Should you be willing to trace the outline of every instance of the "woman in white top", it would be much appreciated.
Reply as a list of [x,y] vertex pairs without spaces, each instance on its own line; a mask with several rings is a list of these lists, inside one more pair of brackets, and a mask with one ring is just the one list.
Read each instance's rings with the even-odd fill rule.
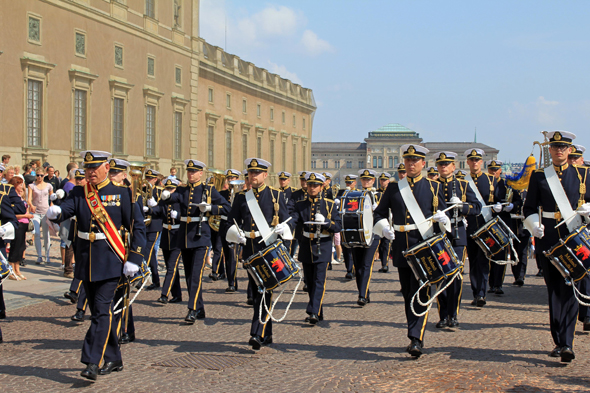
[[45,263],[49,263],[50,240],[47,221],[45,215],[51,203],[49,197],[53,193],[53,189],[51,185],[43,181],[45,174],[44,168],[41,167],[36,170],[36,178],[35,182],[29,185],[29,191],[27,201],[30,208],[30,212],[34,215],[33,220],[35,228],[35,245],[38,257],[36,264],[41,264],[44,262],[41,250],[41,237],[43,235],[45,256]]

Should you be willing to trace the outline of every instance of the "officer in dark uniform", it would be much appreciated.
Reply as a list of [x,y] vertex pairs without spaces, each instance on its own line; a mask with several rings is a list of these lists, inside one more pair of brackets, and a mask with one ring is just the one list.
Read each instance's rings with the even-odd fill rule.
[[[237,269],[237,264],[236,247],[232,244],[228,243],[226,239],[226,235],[229,225],[226,214],[221,216],[221,222],[219,232],[219,234],[222,246],[225,265],[223,269],[226,275],[228,283],[228,286],[225,291],[227,293],[234,293],[238,290]],[[230,211],[236,194],[240,191],[236,186],[231,183],[238,181],[240,175],[240,171],[233,169],[228,169],[225,173],[228,187],[219,193],[230,203]]]
[[[151,215],[148,209],[156,206],[160,199],[163,188],[156,185],[160,173],[153,169],[145,169],[145,180],[151,184],[151,191],[152,197],[147,200],[147,206],[144,207],[145,220],[147,236],[147,243],[144,252],[144,257],[152,273],[152,284],[146,287],[146,290],[160,289],[160,281],[158,269],[157,252],[158,251],[157,247],[163,229],[162,218]],[[149,190],[143,189],[144,193]]]
[[[372,234],[372,240],[369,246],[365,247],[356,247],[352,248],[352,252],[358,295],[357,304],[362,307],[370,302],[370,293],[369,288],[373,265],[380,239],[379,234]],[[362,186],[361,190],[371,192],[372,210],[376,208],[381,197],[381,193],[375,191],[374,184],[378,173],[371,169],[363,169],[358,171]]]
[[[304,275],[308,289],[309,300],[306,310],[308,317],[306,321],[313,325],[324,319],[322,304],[325,292],[328,265],[332,258],[333,234],[341,231],[341,219],[333,200],[322,197],[322,188],[326,178],[322,175],[314,172],[308,172],[306,176],[308,194],[308,198],[297,202],[294,210],[291,214],[292,220],[288,223],[292,229],[302,222],[303,232],[298,259],[303,264]],[[308,222],[316,222],[319,224],[308,224]]]
[[406,167],[404,163],[400,163],[398,166],[397,171],[398,181],[406,177]]
[[[78,230],[75,249],[76,256],[75,277],[83,281],[92,316],[91,323],[83,345],[81,362],[87,365],[81,376],[95,381],[98,374],[108,374],[113,371],[121,371],[123,367],[116,331],[116,319],[113,315],[113,300],[121,275],[132,276],[138,272],[143,258],[141,252],[145,244],[145,231],[132,225],[135,211],[128,188],[114,185],[108,178],[110,152],[86,151],[80,154],[84,159],[85,175],[88,184],[84,187],[75,187],[60,206],[51,206],[47,212],[47,218],[59,222],[76,215],[78,221]],[[131,240],[127,252],[119,229],[131,232]],[[104,361],[104,365],[99,372],[99,367]]]
[[[16,192],[16,191],[12,185],[7,183],[0,183],[0,195],[4,195],[8,198],[7,202],[9,203],[12,210],[14,214],[26,214],[26,207],[23,200],[21,198]],[[0,164],[0,178],[6,168]]]
[[[380,237],[380,240],[378,248],[380,261],[382,266],[378,271],[382,273],[386,273],[389,271],[388,262],[390,251],[390,247],[391,243],[388,238]],[[390,182],[391,176],[388,172],[383,172],[379,174],[379,185],[378,192],[382,195],[385,191]]]
[[[527,196],[524,204],[525,226],[529,232],[537,238],[535,242],[535,252],[540,260],[548,293],[550,324],[551,335],[556,346],[549,355],[553,357],[561,357],[561,362],[571,362],[575,357],[573,346],[577,316],[579,305],[574,295],[573,289],[567,285],[563,277],[556,268],[543,253],[551,248],[568,235],[570,231],[567,225],[555,226],[568,217],[564,217],[558,205],[559,198],[555,197],[549,185],[549,180],[557,177],[567,197],[567,201],[563,201],[562,207],[569,203],[572,210],[578,213],[572,220],[581,223],[580,215],[587,220],[590,213],[590,176],[588,176],[588,168],[569,165],[567,161],[568,156],[571,152],[571,144],[576,135],[565,131],[555,131],[545,134],[549,139],[550,145],[549,152],[552,159],[552,167],[537,170],[532,174],[529,184]],[[539,217],[539,208],[542,208],[542,217]]]
[[[468,238],[467,243],[467,250],[469,261],[471,286],[474,299],[471,304],[482,308],[486,303],[486,296],[490,267],[490,262],[484,252],[471,236],[486,223],[483,214],[476,216],[467,216],[467,220],[468,224],[467,229]],[[488,205],[494,204],[499,201],[497,197],[497,179],[492,175],[482,172],[484,150],[477,148],[473,148],[464,152],[464,156],[467,157],[467,163],[470,168],[470,177],[465,177],[467,180],[472,179],[485,204]],[[482,213],[487,209],[492,209],[482,206]]]
[[[493,208],[494,213],[498,215],[511,230],[516,235],[518,231],[517,222],[511,216],[511,211],[519,211],[522,206],[522,201],[518,192],[514,192],[511,187],[507,186],[505,179],[501,178],[501,167],[503,162],[499,160],[489,160],[487,163],[488,169],[488,173],[495,177],[498,182],[497,196],[499,200]],[[488,292],[500,295],[504,294],[502,287],[504,281],[506,269],[506,265],[500,265],[490,261],[489,289]],[[497,255],[498,260],[507,261],[510,254],[512,262],[517,256],[520,261],[520,255],[514,256],[510,248],[507,248]]]
[[323,185],[322,187],[322,191],[323,197],[329,199],[334,200],[337,194],[337,189],[331,185],[332,178],[332,174],[329,172],[323,172],[322,174],[325,178],[326,180]]
[[186,186],[177,187],[176,191],[172,194],[164,190],[161,197],[165,204],[180,203],[180,230],[178,238],[182,256],[189,295],[188,312],[185,321],[189,324],[193,324],[198,319],[205,319],[204,305],[202,297],[202,274],[211,244],[211,231],[208,221],[209,215],[219,215],[226,214],[230,207],[229,202],[211,185],[207,185],[201,182],[203,171],[206,166],[202,162],[192,159],[185,160],[188,182]]
[[[247,201],[251,194],[253,203],[256,202],[262,214],[257,220],[264,220],[273,232],[284,239],[290,239],[291,232],[288,225],[284,223],[289,218],[289,212],[285,204],[285,200],[280,190],[265,185],[265,181],[268,175],[268,168],[272,165],[268,162],[258,158],[249,158],[244,162],[248,169],[249,180],[252,188],[249,192],[240,192],[235,198],[228,219],[229,223],[237,223],[228,228],[227,237],[228,242],[244,244],[243,251],[243,259],[247,260],[250,256],[268,247],[265,242],[261,243],[262,237],[259,226],[255,220],[256,214],[251,211]],[[265,291],[264,295],[255,290],[254,295],[254,313],[251,327],[249,344],[254,350],[258,350],[262,346],[272,343],[272,322],[263,306],[262,315],[259,314],[261,302],[264,297],[266,305],[270,307],[272,298],[272,291]],[[250,286],[256,289],[256,284],[249,274]],[[267,322],[262,324],[260,320]]]
[[[226,254],[224,253],[222,242],[223,234],[221,230],[221,215],[216,216],[211,216],[209,223],[211,230],[212,259],[211,270],[209,277],[212,281],[222,280],[226,278],[225,261]],[[229,188],[227,175],[228,171],[226,171],[223,178],[222,190],[218,190],[221,195],[229,202]],[[213,177],[209,179],[210,184],[214,185]]]
[[[287,204],[288,209],[289,213],[293,212],[294,208],[296,202],[307,198],[307,186],[305,178],[307,173],[304,171],[299,171],[298,173],[300,181],[301,188],[296,190],[292,192]],[[292,239],[291,244],[291,256],[295,256],[294,255],[297,249],[299,240],[302,235],[302,227],[300,226],[295,228],[293,241]]]
[[455,173],[455,177],[458,179],[465,179],[466,173],[466,171],[461,170],[457,170]]
[[[181,250],[178,238],[179,237],[180,225],[179,213],[181,208],[179,203],[175,203],[166,205],[160,204],[153,209],[154,214],[162,218],[163,228],[160,245],[161,246],[166,266],[166,273],[160,297],[158,301],[163,304],[172,303],[178,303],[182,301],[182,294],[180,282],[180,276],[179,265],[181,254]],[[173,194],[180,183],[176,178],[169,177],[163,183],[165,190]],[[170,294],[172,294],[172,298],[168,299]]]
[[438,172],[437,168],[433,167],[429,167],[427,171],[427,177],[432,180],[438,180],[439,176],[439,172]]
[[[352,248],[347,246],[343,243],[341,243],[344,262],[347,272],[344,279],[352,280],[354,275],[354,268],[353,255]],[[339,208],[341,201],[340,199],[343,195],[345,191],[352,191],[356,190],[357,179],[357,175],[351,174],[345,175],[345,182],[346,188],[338,191],[337,197],[335,200],[338,209]],[[343,239],[342,234],[340,239]]]
[[525,198],[526,200],[527,189],[523,190],[514,190],[514,192],[519,194],[518,198],[522,201],[519,209],[515,211],[515,214],[510,214],[516,227],[516,231],[515,233],[518,238],[519,242],[515,245],[519,261],[517,264],[512,266],[511,269],[515,280],[512,285],[522,287],[524,284],[528,262],[528,253],[531,235],[523,226],[524,216],[522,212]]
[[290,185],[291,177],[291,173],[284,171],[282,171],[278,173],[279,186],[280,184],[279,190],[282,191],[282,192],[287,204],[288,204],[288,202],[291,198],[292,193],[298,190],[294,187]]
[[[383,195],[374,215],[375,226],[374,233],[379,233],[393,241],[392,246],[393,266],[398,268],[400,282],[405,304],[405,310],[408,327],[408,337],[411,341],[406,350],[414,357],[421,357],[423,346],[423,337],[426,325],[428,313],[418,318],[411,310],[410,301],[421,286],[404,258],[402,252],[424,240],[417,226],[408,209],[400,191],[401,187],[405,186],[406,181],[390,184]],[[423,177],[421,173],[425,166],[425,157],[429,150],[419,145],[406,144],[401,147],[408,179],[407,183],[411,190],[417,205],[425,217],[433,217],[428,222],[432,224],[433,233],[440,232],[440,226],[449,224],[451,220],[441,211],[446,208],[443,187],[440,183]],[[430,289],[426,286],[419,295],[422,302],[426,302],[430,296]],[[423,313],[427,309],[415,302],[414,309],[417,313]],[[389,220],[391,212],[394,228],[390,227]]]
[[[440,175],[438,180],[443,186],[443,191],[447,205],[457,205],[456,209],[451,209],[451,231],[449,235],[454,250],[460,262],[464,265],[466,254],[467,236],[464,217],[478,215],[481,211],[481,204],[477,199],[474,192],[469,186],[468,182],[454,176],[456,152],[444,151],[435,154],[434,158],[437,166],[437,170]],[[463,281],[462,277],[457,277],[450,286],[437,297],[439,316],[439,321],[436,325],[437,328],[449,327],[453,328],[459,326],[458,317],[461,300]],[[460,272],[463,273],[463,265]]]
[[[16,203],[12,206],[10,195],[13,193],[18,195],[11,184],[2,184],[2,188],[0,192],[0,221],[2,222],[2,226],[0,226],[0,252],[2,253],[3,259],[7,261],[6,245],[5,241],[13,240],[15,235],[16,230],[19,224],[15,214],[14,209],[21,211],[24,206],[19,196],[18,204]],[[3,285],[0,283],[0,319],[6,319],[6,307],[3,295]],[[2,332],[0,328],[0,344],[3,340]],[[8,262],[1,262],[8,266]],[[26,214],[24,213],[16,213],[19,214]]]

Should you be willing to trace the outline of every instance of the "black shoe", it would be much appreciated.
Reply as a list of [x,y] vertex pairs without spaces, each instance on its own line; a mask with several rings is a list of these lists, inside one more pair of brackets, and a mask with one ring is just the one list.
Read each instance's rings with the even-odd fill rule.
[[123,333],[120,338],[119,340],[119,344],[127,344],[131,342],[135,341],[135,334],[133,333]]
[[499,288],[496,288],[495,294],[498,295],[503,295],[504,293],[503,289],[501,287],[497,287]]
[[89,363],[86,368],[86,369],[81,372],[81,376],[91,380],[95,380],[97,379],[98,371],[98,365],[91,363]]
[[252,298],[247,298],[247,300],[246,304],[249,305],[254,305],[254,299]]
[[345,278],[345,279],[350,280],[354,279],[353,278],[353,277],[352,273],[346,273]]
[[185,316],[185,321],[189,324],[194,324],[197,318],[197,311],[195,310],[189,310],[189,311],[186,317]]
[[333,270],[332,264],[330,263],[329,262],[327,270]]
[[168,303],[178,303],[182,302],[182,298],[180,297],[173,297],[168,300]]
[[6,311],[4,310],[0,310],[0,319],[6,319]]
[[477,304],[477,298],[476,298],[472,300],[471,304],[472,306],[476,306]]
[[319,317],[315,314],[311,314],[309,317],[309,323],[312,325],[314,325],[318,323],[319,321]]
[[251,337],[248,343],[252,348],[254,350],[259,350],[263,344],[264,340],[261,336],[256,335]]
[[228,293],[235,293],[236,291],[236,290],[235,286],[228,286],[230,287],[226,288],[225,292]]
[[449,319],[448,327],[453,328],[458,327],[459,325],[459,323],[457,317],[453,317]]
[[478,297],[477,299],[476,306],[479,307],[483,307],[487,303],[485,298],[483,297]]
[[[583,322],[583,331],[590,331],[590,316],[586,316]],[[0,319],[2,319],[1,314],[0,315]]]
[[122,360],[118,360],[120,361],[112,362],[106,362],[103,366],[99,371],[99,375],[106,375],[112,373],[110,372],[115,372],[122,371],[123,369],[123,365]]
[[575,359],[575,355],[573,350],[570,346],[566,346],[561,349],[560,355],[561,357],[561,362],[568,363]]
[[159,287],[161,286],[154,284],[156,283],[153,283],[148,286],[144,288],[146,289],[144,290],[153,290],[161,288]]
[[496,287],[491,287],[490,289],[489,287],[488,293],[496,293]]
[[561,351],[562,347],[558,346],[557,346],[550,352],[549,356],[554,358],[561,357]]
[[381,268],[377,271],[383,273],[388,273],[389,270],[388,266],[386,266]]
[[408,353],[412,356],[418,358],[422,355],[422,348],[423,350],[422,343],[417,339],[412,339],[411,343],[407,349]]
[[359,297],[357,301],[357,304],[362,307],[366,305],[369,301],[368,299],[363,297]]
[[196,319],[202,320],[200,319],[205,319],[206,315],[204,309],[200,309],[196,311]]
[[524,279],[516,279],[513,284],[514,285],[521,287],[524,285]]
[[74,292],[70,291],[64,293],[64,297],[70,300],[71,303],[73,304],[77,303],[78,299],[78,295]]
[[218,277],[219,280],[223,280],[226,279],[226,275],[223,273],[221,274],[219,274]]
[[164,295],[161,295],[161,296],[157,301],[163,304],[167,304],[168,302],[168,297]]
[[217,273],[211,273],[210,272],[209,277],[212,281],[216,281],[220,278],[219,277]]
[[541,268],[536,275],[538,277],[542,277],[543,275],[543,271]]
[[308,288],[306,284],[304,284],[304,286],[302,290],[304,292],[308,292]]
[[449,322],[448,318],[443,318],[445,319],[441,319],[436,325],[436,329],[437,328],[441,329],[446,327],[449,326]]
[[82,310],[77,310],[77,312],[71,318],[72,321],[80,322],[84,321],[85,316],[85,312]]

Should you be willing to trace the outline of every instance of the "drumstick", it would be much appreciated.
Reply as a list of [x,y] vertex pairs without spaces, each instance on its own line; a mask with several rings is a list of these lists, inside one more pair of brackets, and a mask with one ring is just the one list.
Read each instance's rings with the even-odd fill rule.
[[233,220],[239,233],[244,237],[245,237],[245,233],[240,229],[235,219],[235,217]]
[[[455,204],[451,206],[450,206],[442,211],[442,213],[444,213],[458,206],[458,205],[462,205],[462,203],[457,203],[459,204]],[[433,219],[434,215],[426,219],[418,224],[416,225],[420,225],[424,223]]]
[[577,215],[575,214],[580,214],[576,211],[574,211],[574,212],[569,218],[565,219],[556,225],[554,228],[555,229],[564,224],[571,219]]
[[[259,241],[259,244],[265,241],[269,238],[271,237],[274,232],[275,231],[270,231],[269,234],[268,234]],[[283,224],[284,224],[290,221],[292,217],[289,217],[288,219],[283,222]]]
[[[486,205],[481,208],[491,208],[497,205],[498,204],[494,204],[492,205]],[[507,206],[510,204],[507,202],[499,204],[502,206]]]

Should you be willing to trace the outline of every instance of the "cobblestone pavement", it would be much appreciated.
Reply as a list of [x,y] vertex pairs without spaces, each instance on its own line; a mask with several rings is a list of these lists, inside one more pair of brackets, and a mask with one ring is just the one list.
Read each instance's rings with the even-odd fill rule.
[[[56,243],[50,267],[28,265],[21,270],[30,278],[25,282],[8,282],[5,289],[8,311],[7,319],[0,321],[5,341],[0,347],[0,385],[3,392],[89,390],[98,392],[127,391],[144,392],[163,391],[279,391],[283,392],[322,391],[438,391],[574,391],[589,390],[590,338],[579,323],[575,343],[576,359],[570,364],[563,364],[547,355],[553,347],[549,331],[545,288],[541,277],[527,277],[524,288],[512,287],[512,277],[506,276],[503,296],[490,295],[483,310],[470,306],[470,290],[465,283],[459,329],[435,329],[438,318],[435,308],[431,311],[425,338],[425,355],[415,361],[404,351],[408,343],[402,298],[396,272],[378,273],[376,263],[371,284],[371,303],[362,309],[356,305],[355,282],[343,280],[345,272],[342,264],[330,271],[325,298],[325,320],[314,327],[304,323],[307,293],[298,293],[286,320],[274,326],[274,344],[254,353],[247,344],[252,310],[245,303],[246,272],[241,269],[238,294],[225,294],[226,282],[204,280],[204,295],[207,318],[190,327],[183,324],[187,303],[162,305],[156,302],[159,292],[142,292],[134,307],[137,335],[136,342],[122,346],[125,371],[101,377],[94,383],[81,378],[80,348],[89,321],[77,324],[69,320],[76,308],[62,296],[70,281],[61,277]],[[528,270],[536,274],[536,266]]]

